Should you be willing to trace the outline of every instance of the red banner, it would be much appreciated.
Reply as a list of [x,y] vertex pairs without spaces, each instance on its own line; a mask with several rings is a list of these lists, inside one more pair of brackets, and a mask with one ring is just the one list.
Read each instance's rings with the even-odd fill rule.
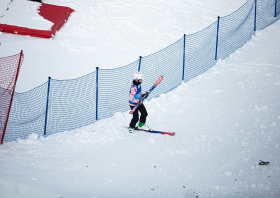
[[36,37],[47,38],[51,38],[55,35],[56,31],[58,31],[66,21],[70,15],[74,10],[68,7],[54,5],[42,3],[39,9],[38,10],[40,15],[45,19],[54,23],[50,30],[41,30],[32,28],[15,26],[15,25],[4,24],[0,24],[0,31],[8,33],[18,34],[23,35],[27,35]]

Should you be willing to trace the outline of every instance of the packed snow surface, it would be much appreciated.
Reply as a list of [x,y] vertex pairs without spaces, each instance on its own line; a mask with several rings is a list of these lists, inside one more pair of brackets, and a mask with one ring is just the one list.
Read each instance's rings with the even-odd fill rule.
[[196,78],[179,86],[171,92],[164,94],[145,103],[149,115],[146,123],[152,128],[177,133],[173,136],[141,132],[129,133],[123,126],[127,126],[132,116],[127,113],[116,113],[113,117],[99,121],[83,128],[51,135],[47,137],[39,137],[35,134],[30,135],[26,140],[19,139],[15,142],[5,144],[0,146],[0,197],[55,197],[72,198],[81,197],[85,198],[128,197],[140,198],[145,197],[200,197],[225,197],[240,198],[263,197],[276,198],[280,197],[280,106],[279,102],[280,88],[280,20],[264,30],[257,32],[248,43],[224,60],[220,60],[213,68]]
[[[82,198],[132,197],[137,198],[162,197],[180,197],[207,198],[211,197],[254,198],[261,197],[276,198],[280,197],[280,106],[279,102],[280,90],[280,20],[265,29],[256,33],[251,40],[224,60],[219,60],[213,68],[194,79],[179,86],[171,92],[164,94],[145,103],[148,113],[147,123],[152,129],[177,133],[173,136],[140,132],[129,134],[125,127],[130,122],[131,114],[117,112],[113,117],[98,121],[91,125],[78,129],[55,134],[45,137],[39,137],[35,134],[30,135],[28,139],[19,139],[15,142],[0,144],[0,197],[11,198],[26,197],[30,198],[45,197]],[[71,33],[71,25],[66,25],[54,40],[31,38],[25,38],[15,35],[1,34],[0,38],[6,42],[1,45],[1,53],[17,53],[21,46],[27,50],[22,71],[27,71],[36,64],[38,70],[52,70],[53,62],[66,63],[71,61],[60,58],[72,53],[77,55],[76,59],[83,63],[88,64],[86,56],[90,56],[86,48],[78,48],[82,43],[76,41]],[[144,6],[137,1],[126,1],[126,5],[119,1],[99,1],[85,6],[79,1],[65,1],[60,1],[76,10],[80,7],[96,9],[99,5],[108,15],[105,21],[111,18],[107,5],[117,5],[125,10],[125,5]],[[201,13],[207,13],[200,18],[201,25],[216,9],[215,5],[220,5],[220,11],[223,5],[212,3],[220,1],[191,1],[190,5],[195,4]],[[93,27],[81,21],[86,31],[91,32]],[[114,51],[113,44],[119,40],[115,38],[114,42],[108,42],[108,49]],[[160,1],[165,5],[169,5],[170,11],[173,7],[171,1]],[[162,36],[158,43],[168,42],[168,37]],[[71,73],[76,65],[74,61],[68,71],[60,70]],[[80,11],[69,22],[77,17],[86,18]],[[145,39],[139,38],[141,44],[148,46]],[[155,6],[156,0],[145,4],[148,10],[150,3]],[[104,60],[108,60],[106,51],[102,51]],[[123,42],[133,42],[122,35]],[[152,50],[156,48],[149,34]],[[160,13],[160,8],[155,7],[155,13]],[[175,15],[179,15],[183,13],[169,11]],[[165,28],[170,31],[170,35],[174,33],[171,28]],[[192,18],[195,13],[188,19],[200,23]],[[125,19],[124,12],[118,14]],[[235,10],[234,6],[223,1]],[[81,65],[80,70],[87,71]],[[169,34],[166,30],[161,34]],[[123,45],[129,49],[131,45]],[[59,74],[60,68],[55,71]],[[192,12],[179,7],[187,12]],[[33,73],[28,77],[33,78]],[[57,55],[51,54],[56,51]]]
[[[50,30],[53,25],[53,23],[52,22],[45,19],[40,15],[38,9],[40,8],[41,4],[36,2],[24,0],[13,0],[8,4],[7,9],[0,18],[0,24],[4,24],[16,26],[21,27],[26,27],[31,29],[46,30]],[[5,6],[2,7],[5,8]]]

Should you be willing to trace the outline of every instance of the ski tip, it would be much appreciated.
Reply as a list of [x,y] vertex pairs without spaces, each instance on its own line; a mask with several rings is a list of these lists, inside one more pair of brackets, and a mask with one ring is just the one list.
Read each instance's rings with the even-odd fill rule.
[[175,132],[163,132],[163,134],[166,134],[171,136],[175,135]]

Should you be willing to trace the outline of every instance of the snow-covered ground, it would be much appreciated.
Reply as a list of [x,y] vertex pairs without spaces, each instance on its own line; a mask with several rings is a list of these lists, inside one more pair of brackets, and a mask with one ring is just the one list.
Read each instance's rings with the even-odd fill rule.
[[[17,26],[22,27],[26,27],[32,29],[46,30],[50,30],[53,25],[53,23],[52,22],[45,19],[40,15],[39,16],[38,10],[41,5],[41,3],[30,1],[14,0],[9,2],[8,6],[6,6],[10,9],[2,11],[3,15],[0,10],[0,24],[5,24]],[[7,8],[4,6],[2,6],[2,8]]]
[[[209,71],[169,92],[151,100],[145,104],[149,113],[147,123],[154,129],[176,132],[175,136],[171,136],[141,132],[131,135],[122,126],[127,126],[131,118],[128,112],[116,113],[113,117],[99,121],[89,126],[80,129],[39,138],[33,134],[28,139],[2,145],[0,151],[0,197],[52,197],[75,198],[133,197],[137,198],[148,197],[208,197],[249,197],[267,197],[276,198],[280,197],[280,106],[279,102],[280,90],[280,20],[269,27],[257,33],[248,43],[224,60],[219,62]],[[259,165],[260,161],[269,162],[269,165]]]
[[[152,1],[148,0],[105,0],[86,0],[45,0],[42,2],[63,6],[67,6],[75,10],[70,16],[67,22],[56,34],[53,40],[0,33],[0,57],[8,56],[20,53],[23,50],[25,57],[16,87],[16,92],[25,92],[46,82],[49,75],[54,79],[73,79],[87,74],[94,71],[96,67],[103,69],[115,68],[127,65],[135,61],[141,56],[149,55],[162,49],[182,38],[184,34],[190,34],[199,31],[208,26],[217,20],[217,16],[226,16],[236,10],[246,2],[246,0],[195,0],[156,0]],[[1,16],[10,0],[0,0]]]
[[[128,113],[116,113],[113,117],[99,121],[89,126],[83,128],[39,138],[34,134],[27,139],[0,145],[0,198],[24,197],[33,198],[37,197],[90,198],[125,197],[143,198],[158,197],[189,197],[200,198],[217,197],[280,198],[280,192],[280,66],[280,20],[265,29],[256,33],[249,42],[232,54],[226,59],[217,63],[213,68],[203,74],[168,93],[164,94],[145,103],[148,113],[147,124],[153,129],[177,132],[175,136],[171,136],[141,132],[130,135],[124,127],[128,125],[131,117]],[[43,40],[35,38],[28,38],[26,42],[16,35],[1,34],[0,38],[11,38],[10,43],[3,44],[0,49],[2,53],[6,44],[13,49],[19,50],[21,45],[28,48],[27,42],[34,46],[39,42],[46,44],[68,37],[70,42],[70,29],[68,33],[63,29],[54,40]],[[50,60],[47,56],[32,57],[28,60],[27,51],[25,60],[30,64],[32,59],[50,64],[54,61],[63,62],[58,55]],[[199,8],[210,11],[215,6],[201,3]],[[80,55],[88,56],[87,50],[80,50]],[[60,48],[63,55],[71,52],[66,49]],[[269,162],[269,165],[259,165],[260,161]],[[72,8],[71,1],[64,1]],[[101,1],[95,1],[96,5],[102,5]],[[51,54],[48,49],[38,48]],[[78,5],[78,1],[72,1],[73,5]],[[103,6],[111,4],[108,0]],[[113,1],[125,6],[120,1]],[[104,50],[103,57],[107,55]],[[167,42],[164,38],[161,42]],[[26,62],[23,68],[28,66]]]

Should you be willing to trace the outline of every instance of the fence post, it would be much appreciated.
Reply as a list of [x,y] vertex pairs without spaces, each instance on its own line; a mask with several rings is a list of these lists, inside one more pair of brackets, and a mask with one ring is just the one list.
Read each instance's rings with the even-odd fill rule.
[[277,0],[275,0],[275,16],[273,17],[277,17]]
[[254,24],[254,31],[256,31],[256,23],[257,9],[257,0],[255,0],[255,11]]
[[98,120],[98,73],[99,67],[96,67],[96,120]]
[[47,97],[46,107],[45,122],[44,131],[44,135],[46,135],[47,122],[48,110],[49,97],[50,83],[51,77],[48,77],[48,82]]
[[4,128],[1,140],[0,139],[0,144],[3,144],[5,134],[8,122],[9,117],[12,104],[14,94],[17,81],[19,73],[19,71],[21,64],[23,56],[23,50],[21,50],[20,55],[18,66],[17,71],[15,78],[14,88],[13,89],[11,98],[9,106],[8,113],[4,127]]
[[219,26],[220,16],[216,17],[218,18],[217,23],[217,30],[216,43],[216,49],[215,56],[215,60],[217,60],[217,54],[218,48],[218,44],[219,30]]
[[184,77],[185,63],[185,38],[186,34],[184,34],[184,39],[183,52],[183,68],[182,77],[182,81],[184,81]]
[[142,55],[141,57],[140,55],[139,60],[138,72],[140,72],[141,63]]

